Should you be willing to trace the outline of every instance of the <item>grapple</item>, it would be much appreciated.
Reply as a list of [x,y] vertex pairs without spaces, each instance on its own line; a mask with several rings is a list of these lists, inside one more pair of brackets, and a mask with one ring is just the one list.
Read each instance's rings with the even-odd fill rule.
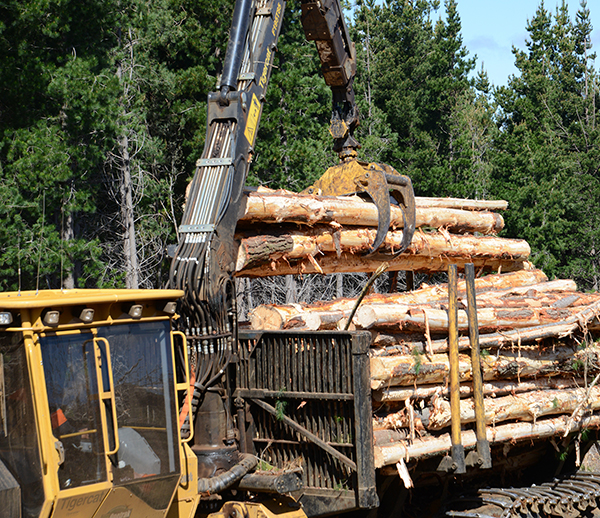
[[415,198],[411,180],[408,176],[402,175],[389,165],[383,164],[361,162],[352,157],[328,169],[320,179],[302,192],[307,194],[328,195],[339,195],[364,194],[368,195],[376,206],[378,211],[378,227],[375,240],[367,255],[374,254],[383,243],[390,226],[391,216],[391,204],[396,202],[402,212],[403,224],[403,234],[400,249],[395,251],[394,256],[400,255],[410,244],[415,230],[416,217],[415,212]]

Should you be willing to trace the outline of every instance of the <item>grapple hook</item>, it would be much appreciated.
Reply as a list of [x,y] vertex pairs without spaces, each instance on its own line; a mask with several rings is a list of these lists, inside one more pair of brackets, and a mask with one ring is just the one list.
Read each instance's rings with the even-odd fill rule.
[[311,194],[318,193],[325,195],[341,195],[359,193],[364,193],[368,195],[376,206],[378,211],[378,228],[374,242],[367,255],[374,254],[383,243],[390,226],[391,219],[390,196],[397,202],[402,213],[403,223],[403,234],[400,248],[394,252],[394,258],[407,249],[412,240],[416,224],[415,201],[412,183],[409,177],[400,174],[390,166],[375,163],[367,164],[351,159],[328,169],[325,174],[310,187],[302,192]]

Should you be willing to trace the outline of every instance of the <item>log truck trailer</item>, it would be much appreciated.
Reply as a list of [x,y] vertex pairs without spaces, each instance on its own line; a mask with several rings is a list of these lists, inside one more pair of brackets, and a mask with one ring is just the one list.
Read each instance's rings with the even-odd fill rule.
[[[233,272],[235,261],[234,232],[285,8],[284,0],[237,0],[219,91],[209,94],[206,143],[190,188],[167,290],[54,290],[0,294],[0,514],[7,518],[85,517],[114,518],[162,517],[179,518],[213,514],[213,518],[296,518],[356,513],[371,516],[398,516],[409,494],[394,469],[375,470],[368,352],[371,338],[367,332],[240,332],[238,328]],[[354,96],[355,54],[338,0],[302,0],[302,20],[307,38],[316,42],[324,76],[334,95],[330,130],[341,161],[307,191],[320,194],[361,193],[370,197],[379,210],[379,228],[371,253],[376,253],[388,229],[390,196],[404,209],[404,239],[401,252],[410,244],[415,222],[414,197],[410,180],[386,165],[359,163],[353,133],[359,121]],[[435,492],[481,480],[485,474],[477,458],[459,476],[454,462],[435,458],[419,464],[421,491],[431,503]],[[507,461],[501,445],[492,447],[491,456],[502,468],[487,470],[491,480],[509,477],[548,458],[549,442],[514,447],[515,456]],[[521,511],[515,493],[499,492],[495,512],[514,517]],[[592,504],[600,485],[591,479],[573,489],[553,490],[559,498],[579,491]],[[532,506],[542,499],[538,492],[529,499]],[[556,511],[561,502],[540,511]]]

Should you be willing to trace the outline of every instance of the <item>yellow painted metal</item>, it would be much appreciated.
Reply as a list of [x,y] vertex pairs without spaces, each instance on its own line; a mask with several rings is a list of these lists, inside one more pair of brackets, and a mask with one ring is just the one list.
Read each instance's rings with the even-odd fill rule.
[[[180,331],[172,331],[172,336],[179,336],[183,342],[183,349],[185,372],[185,378],[184,382],[176,384],[176,391],[187,391],[186,403],[187,407],[187,415],[182,416],[181,413],[182,409],[179,409],[180,413],[180,419],[179,426],[183,424],[182,419],[188,418],[189,422],[190,430],[189,436],[181,441],[189,443],[193,437],[194,433],[193,422],[193,417],[191,412],[192,398],[192,387],[190,383],[189,373],[190,373],[188,349],[187,346],[187,340],[185,334]],[[175,344],[175,342],[172,338],[172,343]]]
[[[94,337],[93,341],[94,349],[94,356],[100,401],[100,415],[103,428],[105,432],[103,436],[105,451],[105,455],[113,455],[117,453],[119,446],[115,393],[111,362],[110,347],[109,341],[105,338],[99,337]],[[106,411],[107,403],[109,403],[111,408],[112,429],[114,448],[110,448],[108,435],[109,431],[108,421]],[[103,356],[97,342],[103,342],[105,346],[105,354],[104,361],[106,362],[105,371],[108,375],[108,387],[104,387],[104,379],[102,369]]]
[[[17,333],[23,336],[28,368],[42,470],[42,485],[45,497],[40,514],[40,518],[111,516],[124,512],[119,516],[157,518],[165,516],[167,510],[155,510],[125,488],[112,486],[109,456],[118,450],[115,392],[110,363],[110,345],[106,339],[95,336],[95,328],[103,325],[135,323],[171,319],[169,315],[156,308],[156,302],[175,300],[184,294],[178,290],[51,290],[35,292],[0,293],[0,310],[19,311],[21,323],[18,327],[3,328],[3,331]],[[61,461],[61,456],[57,448],[58,439],[53,435],[40,340],[40,336],[82,334],[89,333],[93,342],[97,376],[101,399],[110,404],[114,426],[114,447],[110,448],[108,442],[108,430],[105,404],[101,404],[101,422],[106,431],[104,435],[106,452],[105,456],[107,480],[85,486],[61,489],[57,475]],[[179,442],[186,482],[179,485],[179,489],[187,493],[183,498],[183,504],[173,504],[189,510],[188,518],[193,516],[198,503],[196,474],[197,470],[196,457],[188,446]],[[85,306],[94,308],[96,317],[92,323],[75,322],[70,310],[71,306]],[[133,319],[123,314],[120,305],[130,303],[143,304],[145,309],[141,319]],[[50,308],[65,312],[57,326],[45,326],[42,321],[43,312]],[[107,361],[106,370],[109,374],[108,387],[102,387],[102,361]],[[101,340],[107,353],[102,357],[99,345]]]
[[[113,487],[108,493],[104,500],[98,509],[96,515],[99,518],[115,518],[119,517],[128,518],[161,518],[166,516],[166,510],[158,510],[151,507],[125,487]],[[88,518],[81,515],[77,515],[83,518]]]
[[473,393],[475,410],[476,432],[478,456],[478,463],[482,469],[488,469],[492,467],[489,443],[487,439],[485,420],[485,411],[483,391],[483,382],[481,368],[479,334],[477,314],[477,307],[474,278],[475,276],[473,263],[467,263],[465,266],[465,271],[467,299],[467,308],[471,354]]
[[82,487],[75,488],[71,490],[63,490],[56,499],[52,515],[52,518],[71,518],[75,516],[88,517],[94,516],[97,510],[104,500],[111,489],[111,484],[107,482],[100,484],[94,484],[93,489]]
[[[51,430],[51,422],[46,393],[45,377],[44,373],[40,347],[37,335],[29,330],[23,332],[24,342],[27,359],[33,406],[36,417],[36,430],[39,442],[42,471],[42,485],[45,497],[40,514],[41,518],[49,516],[52,510],[54,500],[59,491],[58,478],[55,474],[59,467],[60,457],[55,447],[55,439]],[[26,308],[21,311],[22,326],[28,328],[31,324],[31,312]]]
[[384,241],[389,229],[391,219],[390,196],[397,202],[402,211],[403,217],[403,237],[399,250],[393,251],[394,255],[401,253],[410,245],[416,224],[416,210],[414,194],[411,180],[406,176],[400,174],[389,165],[373,163],[366,164],[351,157],[330,168],[311,186],[302,192],[306,194],[329,195],[344,195],[358,193],[363,193],[368,195],[376,206],[378,211],[378,229],[372,248],[369,253],[374,253]]
[[450,371],[449,375],[450,383],[451,427],[451,437],[453,466],[456,473],[466,473],[465,465],[464,452],[461,440],[460,401],[459,370],[458,333],[457,278],[457,265],[450,265],[448,273],[448,294],[449,298],[448,307],[448,315],[449,321],[448,325],[449,335],[449,357]]
[[253,502],[229,502],[224,505],[219,512],[210,514],[207,518],[306,518],[306,514],[302,510],[300,506],[293,498],[281,496],[282,497]]
[[0,292],[0,308],[10,309],[25,308],[45,308],[55,305],[63,305],[102,304],[123,302],[167,300],[174,300],[183,296],[183,292],[179,290],[137,290],[115,289],[74,289],[72,290],[51,290],[12,292]]
[[[122,306],[133,303],[142,304],[144,308],[142,317],[145,321],[150,318],[159,319],[168,319],[172,316],[156,308],[155,301],[174,301],[183,296],[183,292],[179,290],[109,290],[91,289],[89,290],[53,290],[0,293],[0,310],[15,311],[30,310],[28,325],[15,326],[2,328],[7,331],[23,331],[27,328],[40,332],[47,331],[61,331],[67,329],[91,329],[100,325],[110,325],[114,323],[138,322],[141,320],[132,318],[122,310]],[[73,308],[87,307],[95,310],[94,321],[87,323],[82,322],[72,314]],[[42,317],[46,309],[60,310],[61,314],[59,324],[55,326],[49,326],[43,323]]]
[[198,482],[197,478],[198,464],[198,459],[187,443],[181,443],[181,466],[182,476],[180,480],[174,500],[168,513],[166,518],[189,518],[193,517],[200,501],[200,496],[198,493]]

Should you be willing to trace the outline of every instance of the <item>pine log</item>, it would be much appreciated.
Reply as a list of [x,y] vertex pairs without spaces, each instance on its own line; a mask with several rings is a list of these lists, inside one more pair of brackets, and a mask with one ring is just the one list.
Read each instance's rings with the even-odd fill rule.
[[285,275],[325,274],[340,273],[371,273],[376,271],[384,261],[390,263],[386,271],[412,271],[430,273],[447,271],[449,264],[456,264],[461,271],[467,263],[472,262],[476,269],[486,272],[500,271],[511,272],[530,268],[530,263],[518,260],[506,259],[471,257],[452,258],[444,257],[435,258],[414,256],[405,256],[401,254],[398,258],[392,259],[388,256],[377,255],[366,257],[357,256],[351,253],[343,253],[338,257],[334,254],[326,254],[319,257],[318,261],[310,255],[305,259],[291,263],[284,259],[273,260],[268,263],[250,267],[245,267],[235,273],[236,277],[258,278]]
[[[331,223],[346,225],[377,227],[379,222],[377,209],[375,205],[356,196],[346,197],[330,197],[293,194],[280,194],[248,193],[245,205],[241,204],[242,210],[238,222],[238,228],[258,223],[291,223],[313,225]],[[416,214],[416,227],[445,228],[453,233],[478,232],[485,234],[495,234],[503,229],[504,223],[502,216],[493,212],[466,210],[458,208],[430,207],[417,205]],[[403,228],[403,214],[401,208],[391,205],[391,228],[399,229]]]
[[[545,376],[577,375],[584,365],[588,362],[588,372],[595,372],[600,365],[599,357],[600,351],[595,345],[579,351],[565,345],[554,350],[541,352],[536,347],[522,347],[514,351],[502,351],[502,354],[484,356],[481,363],[484,380],[523,379]],[[414,354],[409,356],[377,357],[370,359],[371,389],[376,390],[386,387],[421,384],[444,383],[449,373],[449,363],[447,354],[437,354],[430,356]],[[471,380],[471,365],[470,356],[462,354],[459,357],[459,375],[461,381]]]
[[508,207],[508,202],[503,200],[477,200],[453,198],[416,197],[416,206],[432,207],[461,209],[466,210],[488,210],[492,211],[497,210],[506,210]]
[[[564,378],[551,377],[537,379],[514,381],[488,381],[483,384],[483,396],[496,397],[540,390],[562,390],[584,386],[585,382],[580,378]],[[392,402],[401,402],[407,399],[419,400],[428,399],[434,396],[450,397],[448,387],[444,385],[419,385],[411,387],[392,387],[373,392],[373,400],[379,403]],[[473,391],[471,383],[460,384],[460,398],[473,397]]]
[[[321,323],[319,329],[336,329],[335,325],[343,318],[348,317],[356,302],[356,298],[342,298],[331,301],[323,301],[311,304],[297,304],[285,306],[279,305],[260,305],[249,314],[253,329],[285,329],[288,321],[309,312],[319,315]],[[517,272],[501,274],[495,274],[475,279],[475,288],[480,298],[485,290],[502,290],[507,287],[512,292],[519,289],[527,290],[528,286],[537,291],[542,290],[546,284],[551,285],[559,281],[545,282],[547,278],[541,270],[522,270]],[[364,299],[363,304],[418,304],[438,301],[447,299],[447,289],[446,284],[432,286],[427,286],[411,292],[367,295]],[[465,281],[458,281],[458,293],[464,296],[465,292]],[[499,297],[507,291],[499,291]]]
[[[484,400],[486,424],[494,424],[510,420],[533,421],[544,416],[564,414],[572,414],[578,406],[586,397],[586,389],[580,389],[535,391],[495,398],[488,398]],[[441,430],[449,426],[451,421],[450,403],[442,397],[435,397],[431,408],[428,421],[425,425],[428,430]],[[475,422],[475,412],[473,398],[460,401],[460,419],[462,424]],[[589,399],[585,408],[592,411],[600,410],[600,387],[592,387],[589,391]]]
[[[432,308],[425,305],[413,306],[373,304],[360,306],[352,322],[358,327],[363,329],[382,328],[401,330],[405,329],[438,332],[444,332],[448,330],[448,314],[446,310]],[[502,329],[509,329],[524,328],[552,323],[561,322],[571,317],[578,312],[580,308],[564,308],[558,309],[551,307],[542,308],[530,306],[515,308],[477,308],[477,317],[480,330],[495,331]],[[466,310],[458,310],[458,331],[466,331],[468,327],[468,319]]]
[[[477,200],[471,199],[449,198],[419,197],[415,197],[415,205],[418,207],[428,207],[451,208],[467,210],[488,210],[492,211],[497,210],[506,210],[508,207],[508,202],[504,200]],[[252,186],[244,186],[244,194],[248,195],[257,194],[265,194],[289,196],[309,196],[315,198],[319,198],[315,195],[300,195],[292,191],[282,189],[276,190],[263,186],[254,187]],[[352,198],[349,196],[340,196],[341,199]],[[320,198],[326,198],[322,196]]]
[[[237,235],[240,242],[236,267],[236,275],[242,277],[260,277],[278,275],[297,275],[313,273],[373,272],[385,261],[389,262],[388,271],[406,270],[432,272],[447,271],[449,264],[455,264],[463,270],[465,263],[472,262],[480,271],[514,271],[530,268],[526,261],[530,252],[529,245],[524,241],[492,237],[452,236],[448,241],[442,233],[416,234],[411,245],[406,252],[395,258],[383,253],[366,257],[362,255],[369,250],[376,231],[367,229],[333,232],[312,229],[310,235],[295,232],[278,235],[254,236]],[[387,249],[391,252],[399,246],[402,232],[387,232]]]
[[[570,336],[579,331],[585,332],[598,326],[598,315],[600,311],[600,300],[582,308],[576,313],[564,321],[549,324],[503,331],[499,333],[481,334],[479,340],[481,349],[505,346],[512,346],[522,344],[527,344],[547,338],[562,338]],[[379,333],[373,338],[373,346],[382,348],[371,354],[376,355],[387,354],[387,350],[391,352],[398,348],[402,354],[406,349],[420,353],[425,352],[425,340],[424,336],[420,341],[406,342],[406,335]],[[442,353],[448,350],[447,338],[442,340],[434,340],[427,346],[435,353]],[[466,350],[470,347],[469,338],[463,335],[459,340],[459,350]]]
[[[322,253],[335,253],[341,259],[342,252],[356,254],[368,252],[375,239],[376,230],[364,228],[356,230],[345,229],[337,230],[321,226],[303,231],[293,231],[263,235],[248,236],[237,233],[236,238],[240,240],[236,268],[238,272],[251,265],[265,263],[284,258],[285,260],[304,259]],[[526,241],[487,236],[477,237],[469,235],[461,236],[438,232],[424,233],[419,231],[413,237],[410,247],[402,255],[409,262],[416,257],[459,259],[487,259],[519,261],[526,261],[530,254],[530,248]],[[399,248],[402,240],[402,231],[388,231],[381,251],[388,251],[392,253]],[[339,260],[339,266],[343,269],[343,261]]]
[[[600,429],[600,416],[593,415],[570,423],[567,416],[563,416],[538,420],[534,423],[511,423],[487,428],[487,438],[491,445],[497,443],[542,440],[583,429]],[[380,444],[374,447],[376,468],[395,464],[401,459],[417,460],[439,456],[448,452],[451,447],[451,441],[449,433],[438,437],[430,436],[423,439],[418,439],[409,445],[404,441],[396,442],[386,445]],[[477,441],[475,433],[471,430],[461,432],[462,444],[467,450],[475,447]]]

